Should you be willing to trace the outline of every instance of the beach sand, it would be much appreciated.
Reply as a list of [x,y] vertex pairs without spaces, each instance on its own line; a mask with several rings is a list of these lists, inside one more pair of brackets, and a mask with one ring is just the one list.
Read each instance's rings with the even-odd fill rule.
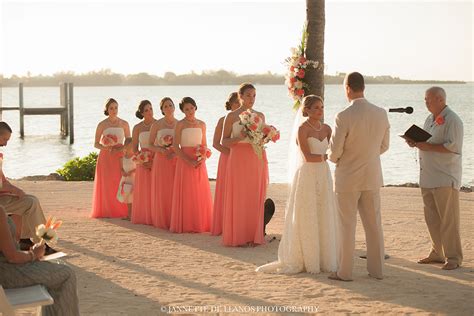
[[[277,210],[267,229],[268,237],[276,236],[277,240],[255,248],[228,248],[222,246],[220,238],[204,234],[174,234],[148,226],[138,225],[119,219],[89,219],[93,182],[33,181],[12,181],[27,192],[38,196],[47,215],[53,215],[65,222],[59,232],[57,248],[69,254],[64,260],[76,270],[81,315],[146,315],[159,314],[164,311],[193,313],[206,311],[239,314],[256,311],[271,312],[273,306],[281,306],[280,311],[311,311],[325,314],[342,313],[392,314],[409,313],[470,315],[474,314],[474,246],[474,193],[461,193],[461,234],[464,253],[463,267],[452,271],[440,270],[441,264],[427,265],[416,264],[416,260],[428,254],[430,242],[424,219],[420,190],[413,188],[382,188],[382,214],[386,252],[390,257],[385,264],[385,277],[382,281],[368,278],[365,259],[355,258],[354,282],[341,282],[329,280],[326,273],[315,275],[304,273],[291,276],[254,273],[256,267],[276,259],[284,218],[284,209],[288,193],[286,184],[271,184],[267,195],[275,201]],[[365,235],[359,219],[356,238],[356,255],[365,254]]]

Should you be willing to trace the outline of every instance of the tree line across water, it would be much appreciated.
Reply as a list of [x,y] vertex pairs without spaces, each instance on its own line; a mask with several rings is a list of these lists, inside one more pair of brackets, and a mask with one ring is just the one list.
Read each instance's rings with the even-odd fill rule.
[[[21,82],[26,86],[56,86],[62,82],[72,82],[77,86],[134,86],[177,85],[237,85],[243,82],[251,82],[257,84],[279,85],[284,84],[285,80],[284,75],[269,72],[262,74],[249,74],[239,75],[233,72],[224,70],[210,71],[205,71],[199,74],[194,72],[186,74],[176,74],[172,72],[166,72],[163,76],[159,76],[143,72],[141,73],[125,75],[113,72],[109,69],[98,70],[85,73],[77,74],[71,71],[59,72],[52,75],[32,75],[21,76],[13,75],[7,78],[0,75],[1,83],[2,87],[16,86]],[[440,84],[451,83],[466,83],[461,81],[406,80],[397,77],[387,76],[365,76],[366,84],[413,84],[436,83]],[[325,75],[324,80],[325,84],[342,84],[346,73],[338,73],[335,75]]]

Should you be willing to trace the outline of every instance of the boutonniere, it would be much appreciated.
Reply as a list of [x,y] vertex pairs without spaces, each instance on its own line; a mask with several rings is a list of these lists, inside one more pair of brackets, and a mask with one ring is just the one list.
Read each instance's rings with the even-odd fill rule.
[[445,122],[445,120],[443,116],[442,115],[438,115],[435,120],[436,125],[443,125]]

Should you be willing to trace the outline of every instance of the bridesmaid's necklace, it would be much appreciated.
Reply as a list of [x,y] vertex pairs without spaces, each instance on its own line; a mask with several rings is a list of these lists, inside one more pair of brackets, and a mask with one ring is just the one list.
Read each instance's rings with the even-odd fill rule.
[[118,126],[118,125],[120,121],[117,117],[114,121],[109,117],[108,120],[111,126]]
[[189,119],[185,117],[184,119],[190,124],[192,125],[196,125],[198,123],[196,118],[193,119],[195,120],[189,120]]
[[322,125],[318,120],[319,124],[319,129],[317,128],[309,122],[309,119],[305,122],[316,131],[318,132],[322,130]]
[[151,122],[147,124],[144,120],[143,123],[145,127],[150,127],[152,125],[153,121],[153,119]]
[[174,127],[175,123],[174,117],[171,123],[167,121],[166,117],[164,121],[165,122],[165,126],[170,127]]

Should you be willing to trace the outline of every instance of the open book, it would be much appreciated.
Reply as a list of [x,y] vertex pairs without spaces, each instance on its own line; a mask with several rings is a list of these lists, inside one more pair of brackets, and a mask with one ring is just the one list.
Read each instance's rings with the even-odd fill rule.
[[416,142],[424,142],[428,140],[432,135],[423,129],[417,126],[417,125],[413,125],[402,135],[398,135],[406,140],[410,140]]

